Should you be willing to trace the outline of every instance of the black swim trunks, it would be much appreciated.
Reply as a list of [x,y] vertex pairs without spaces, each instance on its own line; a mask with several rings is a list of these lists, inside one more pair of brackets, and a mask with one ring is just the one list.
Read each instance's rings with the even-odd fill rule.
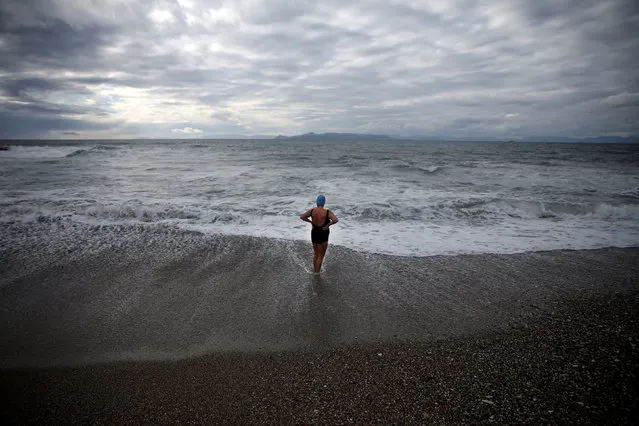
[[313,225],[311,232],[311,239],[313,244],[321,244],[328,241],[330,232],[329,228],[325,230],[322,228],[325,227],[330,223],[328,208],[327,210],[326,219],[324,225],[318,226]]

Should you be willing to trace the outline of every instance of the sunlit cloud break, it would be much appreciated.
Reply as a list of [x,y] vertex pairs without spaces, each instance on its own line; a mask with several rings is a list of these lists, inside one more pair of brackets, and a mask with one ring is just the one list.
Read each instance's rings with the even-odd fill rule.
[[199,135],[204,134],[202,130],[189,127],[186,127],[182,129],[171,129],[171,132],[174,133],[190,135]]
[[293,134],[309,132],[346,132],[462,138],[524,138],[538,136],[586,137],[639,134],[639,25],[639,2],[628,0],[566,2],[553,0],[431,1],[407,0],[327,1],[243,0],[236,1],[170,0],[127,2],[118,0],[49,2],[6,0],[0,3],[0,138],[110,138]]

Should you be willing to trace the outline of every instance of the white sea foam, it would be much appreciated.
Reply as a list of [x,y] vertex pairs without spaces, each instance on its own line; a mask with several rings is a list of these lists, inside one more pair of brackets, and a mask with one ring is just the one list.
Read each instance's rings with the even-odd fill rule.
[[42,160],[58,158],[62,158],[79,150],[78,146],[13,146],[10,150],[1,152],[2,159],[25,159]]
[[301,212],[312,207],[316,193],[326,193],[329,207],[340,217],[340,222],[332,231],[331,242],[359,250],[405,255],[422,255],[489,252],[502,253],[552,249],[639,245],[639,200],[635,197],[639,182],[637,163],[627,159],[637,155],[635,147],[629,147],[622,163],[591,146],[553,147],[562,161],[550,161],[543,145],[505,147],[491,144],[441,146],[422,144],[396,146],[391,142],[360,145],[333,144],[327,148],[302,143],[263,141],[212,142],[204,143],[148,141],[103,145],[88,144],[33,146],[14,146],[0,153],[0,222],[66,221],[93,224],[168,225],[208,233],[221,233],[309,240],[309,227],[297,218]]

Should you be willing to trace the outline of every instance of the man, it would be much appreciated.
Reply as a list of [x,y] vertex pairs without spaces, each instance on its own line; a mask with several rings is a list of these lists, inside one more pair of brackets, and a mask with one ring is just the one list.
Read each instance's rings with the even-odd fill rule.
[[319,194],[316,200],[317,207],[307,211],[300,216],[301,220],[312,224],[311,238],[313,245],[314,255],[313,259],[314,273],[319,273],[321,268],[324,257],[326,253],[330,231],[329,227],[339,222],[334,213],[324,208],[326,200],[325,195]]

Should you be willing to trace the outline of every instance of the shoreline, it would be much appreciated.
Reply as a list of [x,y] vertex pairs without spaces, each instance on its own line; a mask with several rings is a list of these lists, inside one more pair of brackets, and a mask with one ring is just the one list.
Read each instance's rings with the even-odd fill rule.
[[370,343],[313,351],[283,351],[271,353],[224,353],[177,361],[146,361],[118,362],[86,366],[39,369],[0,370],[0,388],[3,411],[11,423],[86,424],[158,423],[167,424],[239,423],[258,424],[302,423],[328,424],[359,423],[452,424],[585,424],[600,423],[633,424],[639,414],[639,388],[635,379],[639,373],[639,319],[633,314],[639,306],[639,294],[564,297],[553,313],[543,312],[501,331],[490,331],[427,342]]
[[402,257],[358,252],[340,247],[330,247],[321,276],[311,274],[311,244],[283,240],[151,230],[142,227],[128,228],[60,229],[42,224],[39,232],[6,234],[5,244],[0,249],[0,320],[4,325],[0,338],[0,367],[83,365],[122,360],[147,360],[192,358],[209,353],[324,349],[370,342],[426,341],[504,329],[541,312],[552,312],[562,297],[582,293],[591,295],[632,294],[639,289],[639,248],[536,252],[504,255],[496,254],[419,257]]
[[[49,231],[79,233],[115,233],[119,232],[130,233],[134,232],[162,235],[186,234],[205,239],[227,238],[254,239],[266,244],[270,242],[277,244],[303,244],[310,245],[310,228],[302,233],[303,237],[279,237],[271,235],[267,236],[260,235],[208,230],[173,223],[155,222],[102,222],[98,221],[94,223],[87,221],[73,222],[68,217],[40,215],[32,221],[26,222],[7,220],[0,222],[0,236],[12,238],[16,232],[35,232],[43,236]],[[599,243],[590,246],[580,247],[539,248],[530,250],[516,249],[506,249],[494,251],[446,251],[427,254],[404,254],[400,252],[388,252],[362,249],[337,242],[334,237],[330,243],[330,247],[337,247],[341,250],[347,250],[364,255],[385,256],[401,258],[426,258],[442,256],[452,257],[461,256],[504,255],[572,251],[615,249],[628,249],[639,248],[639,241],[624,244],[608,245]],[[287,219],[296,220],[296,216]],[[11,246],[11,240],[6,246]],[[424,241],[425,246],[429,241]]]
[[308,243],[132,228],[59,229],[44,223],[25,234],[19,227],[1,228],[0,266],[0,401],[10,423],[80,424],[280,423],[547,424],[633,423],[638,417],[639,333],[639,248],[421,257],[402,257],[362,253],[340,247],[330,247],[321,277],[308,274],[313,251]]
[[[0,257],[7,250],[11,251],[10,247],[45,241],[49,235],[58,233],[66,239],[76,239],[102,237],[111,237],[135,235],[146,235],[147,238],[183,236],[206,240],[229,239],[254,241],[254,244],[299,245],[303,247],[311,247],[309,227],[307,238],[288,238],[247,234],[204,231],[173,224],[157,222],[121,223],[101,223],[73,222],[62,217],[52,217],[42,216],[35,221],[31,222],[8,221],[0,222]],[[485,252],[481,251],[469,252],[449,252],[424,255],[410,255],[385,252],[379,252],[362,250],[330,241],[329,248],[347,251],[364,256],[377,256],[404,259],[424,259],[440,257],[487,256],[502,256],[589,251],[639,249],[639,243],[626,245],[600,245],[589,247],[573,247],[529,250]],[[27,233],[36,235],[28,242],[23,236]]]

